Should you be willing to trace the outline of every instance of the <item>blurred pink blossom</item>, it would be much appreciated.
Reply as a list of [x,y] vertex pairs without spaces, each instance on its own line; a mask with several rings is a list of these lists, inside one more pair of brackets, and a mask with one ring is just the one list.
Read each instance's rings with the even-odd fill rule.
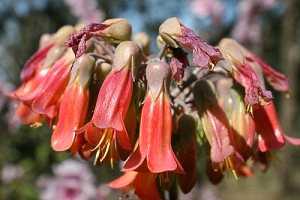
[[198,17],[202,18],[207,17],[211,17],[214,21],[215,23],[219,23],[225,7],[224,3],[220,0],[192,0],[190,4],[189,3],[192,12]]
[[276,0],[241,0],[238,5],[239,16],[237,21],[234,26],[232,32],[232,37],[241,43],[247,44],[251,44],[259,42],[261,39],[261,32],[262,24],[261,17],[260,15],[263,10],[266,10],[271,8],[276,5]]
[[97,198],[95,199],[99,200],[103,200],[107,199],[107,198],[110,194],[112,191],[112,189],[105,184],[100,184],[100,185],[97,190]]
[[43,200],[57,200],[61,199],[68,200],[86,200],[95,199],[97,194],[97,190],[94,184],[95,183],[95,179],[90,169],[87,164],[79,161],[69,159],[71,160],[66,160],[59,164],[54,166],[53,169],[54,178],[50,178],[43,175],[37,180],[37,185],[41,191],[40,194],[40,198]]
[[69,7],[70,11],[74,16],[78,18],[78,23],[82,23],[87,24],[98,22],[98,23],[104,21],[105,15],[104,17],[104,13],[101,10],[97,9],[98,4],[96,0],[64,0],[64,3]]
[[7,127],[9,132],[15,132],[19,129],[21,125],[21,121],[17,115],[15,115],[17,101],[16,101],[9,99],[9,102],[8,99],[7,94],[11,92],[15,89],[14,85],[11,83],[0,80],[0,111],[4,112],[3,111],[3,110],[6,106],[5,113],[2,114],[2,116],[3,120],[6,122],[8,126]]
[[19,166],[11,164],[7,165],[5,165],[1,170],[1,181],[6,184],[9,184],[16,180],[20,178],[24,175],[24,169]]

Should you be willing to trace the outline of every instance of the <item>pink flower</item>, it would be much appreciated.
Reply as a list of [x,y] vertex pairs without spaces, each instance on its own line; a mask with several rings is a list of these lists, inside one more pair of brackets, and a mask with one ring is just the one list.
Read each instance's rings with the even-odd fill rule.
[[53,167],[54,178],[46,180],[48,182],[41,188],[40,194],[40,198],[43,200],[55,199],[74,200],[79,200],[94,199],[96,196],[96,188],[94,184],[94,177],[87,164],[74,160],[66,160],[63,162]]

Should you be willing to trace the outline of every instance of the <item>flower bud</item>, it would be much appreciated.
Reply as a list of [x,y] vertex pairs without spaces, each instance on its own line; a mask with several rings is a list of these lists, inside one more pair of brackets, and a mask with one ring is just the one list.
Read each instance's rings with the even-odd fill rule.
[[141,32],[134,35],[133,40],[135,42],[139,45],[142,50],[142,51],[146,56],[149,55],[150,51],[150,39],[149,35],[143,32]]
[[197,174],[197,149],[196,134],[197,124],[195,118],[190,115],[184,114],[180,116],[179,115],[178,122],[178,131],[177,131],[179,139],[178,152],[177,154],[179,162],[181,163],[183,168],[185,172],[185,174],[178,174],[177,176],[177,180],[180,187],[183,193],[188,193],[194,186],[196,182]]
[[113,19],[109,19],[101,23],[109,26],[103,30],[101,36],[105,41],[113,42],[117,43],[130,40],[132,33],[132,29],[131,25],[126,19],[120,18],[117,18]]
[[53,39],[55,41],[55,45],[57,46],[64,47],[66,46],[64,44],[67,39],[68,39],[71,34],[75,32],[75,28],[73,26],[69,25],[66,25],[62,27],[54,34]]
[[180,43],[179,43],[172,37],[183,37],[182,31],[181,28],[183,25],[181,21],[177,18],[173,17],[166,20],[159,28],[159,33],[161,37],[166,43],[172,47],[176,48],[181,47]]
[[152,62],[147,66],[146,71],[146,78],[148,82],[148,87],[151,92],[152,96],[154,100],[155,101],[158,97],[161,91],[164,90],[165,93],[169,94],[169,89],[171,78],[171,70],[168,64],[164,62]]
[[111,70],[112,68],[111,64],[107,63],[100,63],[96,64],[96,69],[95,67],[97,82],[98,80],[101,84],[103,82]]

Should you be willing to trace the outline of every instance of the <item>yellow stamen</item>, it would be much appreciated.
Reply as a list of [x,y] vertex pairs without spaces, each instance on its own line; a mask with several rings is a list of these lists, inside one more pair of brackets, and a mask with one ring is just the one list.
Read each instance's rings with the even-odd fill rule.
[[43,125],[42,124],[41,122],[37,122],[29,126],[32,128],[37,128]]
[[253,107],[251,105],[247,105],[246,111],[248,114],[249,112],[251,116],[254,117],[253,112]]
[[230,157],[228,157],[224,160],[226,161],[226,165],[230,164],[229,165],[229,166],[228,170],[230,168],[236,180],[238,179],[238,177],[235,170],[234,166]]
[[210,71],[213,71],[215,67],[215,64],[214,63],[210,61],[209,64],[210,67],[209,68]]
[[96,163],[99,158],[100,152],[101,154],[101,149],[99,148],[96,153],[93,165],[96,165]]
[[103,161],[105,158],[110,148],[110,141],[105,147],[105,151],[101,159],[100,158],[100,162],[104,162]]
[[95,148],[91,150],[94,151],[96,149],[98,149],[102,143],[106,136],[106,132],[105,134],[104,132],[99,142]]

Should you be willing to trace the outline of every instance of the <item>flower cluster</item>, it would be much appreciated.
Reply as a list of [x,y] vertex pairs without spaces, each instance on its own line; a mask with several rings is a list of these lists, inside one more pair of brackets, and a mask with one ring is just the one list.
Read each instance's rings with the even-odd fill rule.
[[[271,92],[267,90],[264,83],[265,78],[275,90],[289,94],[288,78],[273,69],[250,51],[231,39],[222,39],[216,48],[208,44],[176,18],[170,18],[161,24],[157,41],[160,51],[157,55],[148,55],[149,37],[144,33],[135,38],[131,36],[131,25],[127,20],[119,18],[84,26],[65,26],[53,35],[42,37],[39,50],[26,63],[21,73],[22,85],[8,96],[20,102],[17,113],[25,124],[30,124],[36,127],[45,122],[53,129],[51,145],[55,151],[69,151],[74,155],[78,154],[84,159],[94,159],[94,165],[99,166],[108,162],[112,168],[119,159],[125,162],[123,169],[124,175],[108,184],[111,188],[121,188],[125,197],[131,189],[140,199],[163,199],[163,190],[168,190],[178,184],[183,193],[188,193],[194,186],[197,180],[199,153],[206,152],[206,173],[212,183],[216,184],[220,182],[225,174],[231,171],[236,178],[240,176],[247,177],[253,175],[252,168],[246,161],[251,159],[267,168],[267,157],[273,154],[275,149],[281,148],[286,140],[295,145],[300,145],[300,139],[292,138],[284,134],[279,124]],[[187,56],[189,50],[193,55],[192,67]]]

